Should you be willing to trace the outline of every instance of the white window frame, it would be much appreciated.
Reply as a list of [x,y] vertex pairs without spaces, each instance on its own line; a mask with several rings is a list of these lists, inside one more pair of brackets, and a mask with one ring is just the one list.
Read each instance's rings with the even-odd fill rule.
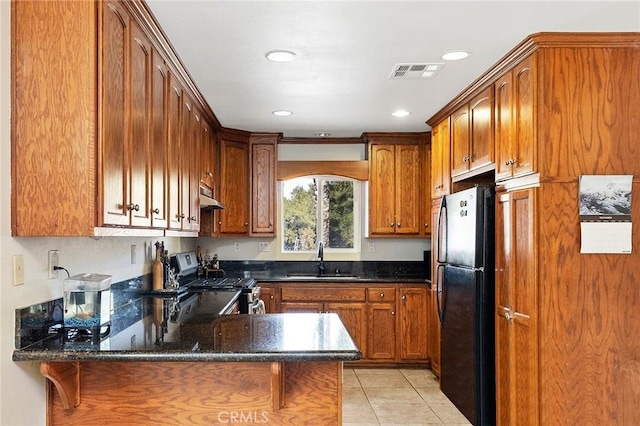
[[[355,254],[360,253],[361,248],[362,228],[362,206],[363,182],[352,178],[334,175],[309,175],[305,176],[300,176],[297,178],[316,178],[320,189],[322,181],[348,181],[353,183],[353,211],[354,223],[353,232],[354,248],[334,248],[325,246],[323,249],[325,253],[346,254]],[[289,251],[285,251],[284,246],[284,234],[285,230],[284,221],[284,187],[285,181],[279,181],[278,205],[280,214],[279,220],[280,224],[279,228],[280,250],[281,254],[296,256],[294,255],[316,253],[316,250]],[[317,219],[317,235],[321,235],[321,221]],[[316,211],[316,218],[318,219],[319,210],[321,210],[320,202]]]

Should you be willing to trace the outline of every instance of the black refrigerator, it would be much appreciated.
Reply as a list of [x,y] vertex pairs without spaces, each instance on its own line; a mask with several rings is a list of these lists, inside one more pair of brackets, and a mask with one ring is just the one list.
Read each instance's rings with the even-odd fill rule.
[[436,285],[441,333],[441,390],[473,425],[495,425],[495,397],[494,266],[495,191],[493,187],[478,186],[443,197],[438,220],[438,243]]

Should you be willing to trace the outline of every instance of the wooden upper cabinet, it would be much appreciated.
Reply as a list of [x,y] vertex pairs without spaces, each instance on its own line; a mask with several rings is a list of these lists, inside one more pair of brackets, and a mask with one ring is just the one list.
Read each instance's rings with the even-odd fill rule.
[[499,181],[532,173],[536,170],[535,161],[536,154],[535,133],[535,80],[535,53],[524,60],[503,76],[495,84],[496,107],[495,116],[496,158],[496,181]]
[[152,48],[151,106],[150,146],[151,156],[151,201],[150,206],[152,217],[152,226],[156,228],[168,228],[168,214],[167,203],[168,197],[167,160],[169,148],[168,137],[168,117],[167,113],[168,97],[168,72],[165,62],[156,50]]
[[249,233],[249,142],[226,139],[223,135],[220,141],[221,181],[221,202],[227,207],[219,212],[219,233],[224,234],[232,234],[245,235]]
[[172,73],[169,73],[168,98],[167,110],[168,116],[167,122],[168,128],[168,142],[167,173],[167,206],[168,228],[172,230],[181,230],[183,214],[181,200],[182,180],[180,163],[182,154],[180,142],[181,128],[182,88],[180,84]]
[[200,164],[202,148],[202,126],[203,118],[200,111],[196,108],[193,102],[194,108],[192,114],[192,118],[190,132],[190,147],[188,151],[190,153],[189,174],[189,214],[188,218],[189,226],[189,230],[194,231],[199,231],[200,227],[200,206],[199,191],[201,176],[201,164]]
[[484,90],[470,101],[451,114],[451,177],[456,180],[487,171],[493,168],[494,154],[493,120],[493,86]]
[[107,2],[103,11],[102,79],[101,83],[102,101],[102,124],[101,151],[102,169],[100,175],[102,179],[102,215],[99,225],[115,225],[128,226],[130,222],[130,212],[133,207],[129,202],[129,194],[130,182],[127,146],[129,142],[129,122],[131,105],[128,101],[130,89],[130,82],[128,78],[130,73],[130,17],[119,3]]
[[216,165],[217,154],[216,153],[216,140],[213,132],[207,122],[203,120],[202,122],[201,147],[201,168],[200,183],[211,189],[215,199],[216,193],[216,184],[219,180],[218,175],[218,168]]
[[[438,198],[450,193],[450,124],[450,119],[448,117],[432,128],[431,143],[431,198]],[[432,222],[432,227],[435,225]]]
[[150,42],[139,27],[133,21],[131,27],[132,32],[130,88],[131,94],[131,131],[130,143],[128,147],[130,168],[130,196],[129,201],[131,218],[130,222],[132,226],[150,227],[152,222],[151,195],[151,162],[149,146],[151,112],[152,52]]
[[257,235],[274,236],[276,231],[276,216],[277,212],[276,185],[277,143],[280,138],[280,134],[252,134],[250,138],[251,156],[251,227],[250,231],[251,235]]
[[385,136],[368,136],[369,146],[369,233],[373,236],[417,236],[421,234],[424,222],[421,215],[422,169],[423,154],[421,150],[424,143],[424,135],[406,135],[405,143],[393,143],[396,139],[392,136],[387,137],[390,143],[385,143]]
[[422,219],[421,236],[431,236],[431,153],[431,143],[427,143],[422,146],[421,152],[422,156],[421,169],[421,177],[422,181],[421,192],[421,209]]
[[180,161],[179,165],[180,181],[180,206],[181,230],[191,230],[190,224],[191,188],[190,177],[191,179],[191,155],[188,154],[193,147],[192,142],[192,128],[194,119],[192,102],[183,90],[183,92],[180,115]]

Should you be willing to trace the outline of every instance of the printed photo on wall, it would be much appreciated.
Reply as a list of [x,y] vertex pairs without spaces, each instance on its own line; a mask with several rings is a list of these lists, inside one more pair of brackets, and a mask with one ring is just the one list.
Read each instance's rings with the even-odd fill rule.
[[632,175],[582,175],[579,180],[579,212],[581,224],[581,253],[612,253],[627,254],[631,253],[631,232],[632,228],[631,215],[632,187]]

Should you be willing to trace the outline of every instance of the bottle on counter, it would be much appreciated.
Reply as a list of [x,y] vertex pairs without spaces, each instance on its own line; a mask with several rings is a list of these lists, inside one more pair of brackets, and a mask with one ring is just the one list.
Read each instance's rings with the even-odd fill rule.
[[152,266],[152,286],[153,290],[162,290],[164,287],[164,271],[162,259],[163,253],[163,245],[158,242],[155,243],[156,249],[156,256]]

